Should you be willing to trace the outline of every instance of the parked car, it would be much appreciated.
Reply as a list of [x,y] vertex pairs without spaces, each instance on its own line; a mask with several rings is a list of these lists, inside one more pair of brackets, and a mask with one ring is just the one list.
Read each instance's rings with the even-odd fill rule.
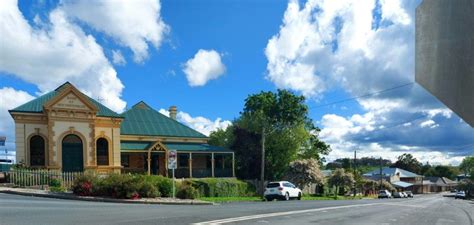
[[404,194],[401,192],[394,192],[393,195],[394,198],[404,198]]
[[453,193],[457,193],[457,190],[455,189],[453,189],[449,192]]
[[404,198],[408,198],[408,194],[404,191],[405,192],[402,192]]
[[414,197],[414,193],[413,195],[412,191],[408,191],[404,192],[407,194],[407,197],[412,198]]
[[274,199],[290,200],[291,198],[295,198],[299,200],[301,200],[302,195],[302,191],[293,184],[289,182],[285,181],[281,181],[277,182],[272,182],[268,183],[264,192],[264,198],[269,201],[271,201]]
[[466,195],[464,191],[458,191],[455,195],[455,199],[459,199],[457,198],[461,199],[465,199]]
[[378,196],[379,200],[381,198],[392,198],[392,194],[387,190],[380,190]]

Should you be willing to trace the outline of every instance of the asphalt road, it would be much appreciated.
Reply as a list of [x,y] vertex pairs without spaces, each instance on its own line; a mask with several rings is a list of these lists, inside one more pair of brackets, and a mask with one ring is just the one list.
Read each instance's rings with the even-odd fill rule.
[[474,205],[473,201],[456,200],[438,195],[417,196],[413,199],[354,200],[346,201],[305,201],[232,203],[213,206],[182,206],[127,204],[105,203],[63,200],[0,194],[0,225],[20,225],[27,224],[44,225],[67,224],[154,224],[226,224],[362,224],[366,225],[375,224],[401,224],[434,225],[438,224],[473,225],[474,213]]

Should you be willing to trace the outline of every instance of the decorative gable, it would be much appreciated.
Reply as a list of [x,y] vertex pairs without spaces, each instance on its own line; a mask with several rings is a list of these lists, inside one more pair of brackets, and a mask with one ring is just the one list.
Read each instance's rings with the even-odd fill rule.
[[82,110],[92,110],[94,109],[84,103],[80,98],[73,93],[71,92],[55,103],[51,108],[65,109]]

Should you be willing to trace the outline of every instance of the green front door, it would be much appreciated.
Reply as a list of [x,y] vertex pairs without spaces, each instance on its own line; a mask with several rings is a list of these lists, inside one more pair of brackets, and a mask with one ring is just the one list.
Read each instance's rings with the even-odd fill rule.
[[65,172],[82,172],[83,170],[83,145],[81,140],[78,136],[71,134],[72,135],[68,135],[63,139],[62,144],[62,170]]

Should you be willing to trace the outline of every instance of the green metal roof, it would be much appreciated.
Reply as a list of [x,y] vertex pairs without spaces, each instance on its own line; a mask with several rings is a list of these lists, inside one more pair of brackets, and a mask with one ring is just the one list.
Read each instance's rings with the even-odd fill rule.
[[[197,152],[232,152],[232,150],[221,147],[200,143],[164,143],[164,144],[168,150],[186,151]],[[122,141],[121,144],[121,151],[140,150],[148,150],[154,143],[155,142],[139,141]]]
[[[67,82],[56,89],[37,98],[17,107],[14,109],[8,111],[11,112],[19,112],[38,113],[42,113],[43,111],[43,105],[56,96],[61,93],[62,89],[68,85],[72,85],[68,82]],[[98,109],[97,116],[106,117],[123,117],[121,116],[105,106],[93,99],[85,95]]]
[[146,150],[153,144],[152,142],[148,142],[130,141],[122,141],[121,144],[121,150]]
[[125,112],[121,114],[125,118],[121,124],[121,135],[133,135],[156,136],[182,137],[201,138],[206,138],[206,136],[193,129],[190,128],[182,124],[177,121],[166,116],[153,109],[144,102],[139,102],[130,109]]
[[187,151],[191,151],[196,152],[194,151],[201,152],[234,152],[231,150],[223,147],[213,146],[208,144],[196,143],[164,143],[164,144],[168,150]]

